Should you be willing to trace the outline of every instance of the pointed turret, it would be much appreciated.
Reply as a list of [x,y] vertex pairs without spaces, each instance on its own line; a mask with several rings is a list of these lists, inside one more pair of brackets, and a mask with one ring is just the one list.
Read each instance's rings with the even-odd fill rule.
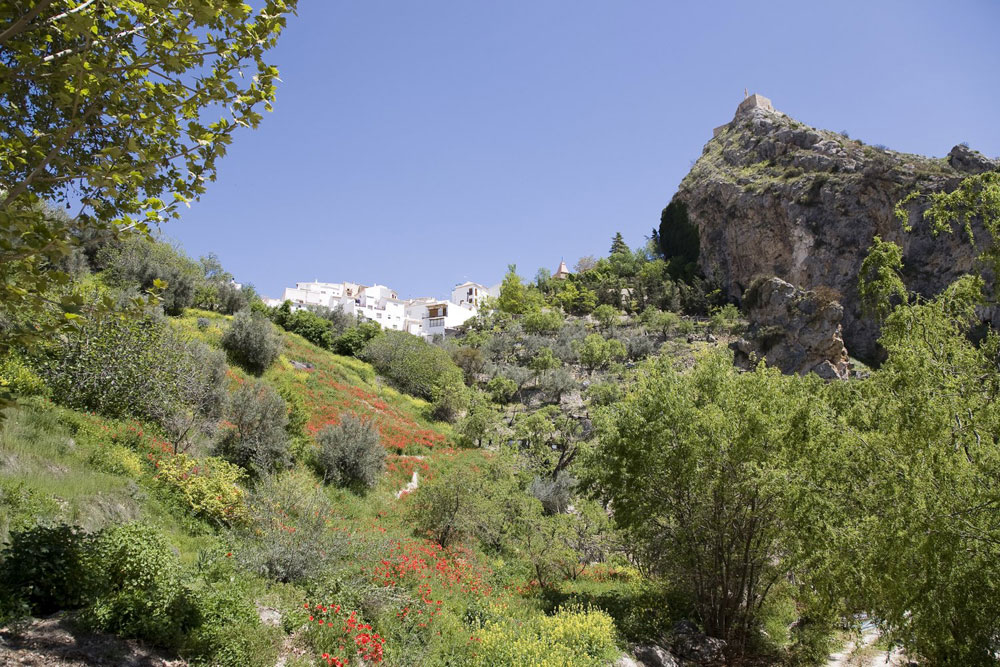
[[564,261],[562,259],[557,270],[552,277],[556,279],[563,280],[567,278],[570,274],[570,273]]

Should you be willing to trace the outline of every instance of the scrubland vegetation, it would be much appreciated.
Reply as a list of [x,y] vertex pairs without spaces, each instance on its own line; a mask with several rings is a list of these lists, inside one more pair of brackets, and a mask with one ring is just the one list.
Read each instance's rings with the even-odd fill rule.
[[838,641],[867,622],[919,664],[995,665],[1000,647],[1000,484],[1000,336],[979,320],[1000,266],[1000,174],[981,172],[950,193],[913,194],[936,233],[960,228],[986,246],[976,270],[931,298],[910,293],[903,281],[902,250],[876,237],[858,285],[871,317],[881,322],[884,361],[863,378],[840,382],[735,368],[726,343],[743,328],[740,312],[698,271],[699,239],[683,205],[669,205],[646,246],[631,250],[618,233],[606,258],[583,257],[564,280],[540,271],[529,283],[510,265],[498,297],[454,335],[431,343],[332,311],[265,307],[250,285],[237,285],[213,255],[194,261],[150,230],[203,192],[237,127],[255,126],[273,98],[277,70],[264,60],[296,2],[269,0],[258,7],[202,0],[177,0],[166,13],[137,2],[116,12],[104,3],[80,3],[61,15],[44,14],[49,3],[15,4],[16,21],[0,33],[0,95],[0,149],[0,624],[11,638],[43,616],[59,613],[79,632],[100,631],[142,642],[195,665],[612,665],[626,654],[669,649],[693,664],[822,665]]

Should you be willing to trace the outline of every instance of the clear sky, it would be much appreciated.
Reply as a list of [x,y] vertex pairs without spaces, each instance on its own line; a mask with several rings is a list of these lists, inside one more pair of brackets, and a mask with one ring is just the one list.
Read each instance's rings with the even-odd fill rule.
[[239,280],[253,283],[266,295],[279,297],[284,286],[311,279],[389,284],[404,297],[448,294],[452,285],[465,280],[496,284],[511,262],[529,279],[541,265],[554,271],[561,257],[571,266],[581,255],[605,255],[616,230],[633,246],[643,242],[715,127],[730,120],[746,88],[772,98],[776,108],[803,122],[904,151],[941,157],[963,140],[991,157],[1000,154],[1000,3],[994,0],[787,2],[669,2],[665,0],[395,0],[302,0],[271,59],[282,71],[277,103],[257,131],[239,134],[203,199],[162,230],[195,257],[214,250]]

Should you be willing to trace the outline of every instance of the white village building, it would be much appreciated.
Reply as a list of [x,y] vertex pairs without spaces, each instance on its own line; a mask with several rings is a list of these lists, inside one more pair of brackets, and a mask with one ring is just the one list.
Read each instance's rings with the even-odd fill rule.
[[478,283],[467,282],[454,286],[449,300],[429,297],[401,300],[395,291],[386,286],[377,284],[370,286],[349,282],[331,283],[315,280],[311,282],[298,282],[294,288],[285,288],[282,300],[267,299],[268,305],[275,306],[290,300],[293,311],[314,306],[342,309],[346,314],[379,323],[383,328],[404,331],[427,338],[442,335],[456,328],[476,315],[485,298],[499,296],[499,285],[488,287]]

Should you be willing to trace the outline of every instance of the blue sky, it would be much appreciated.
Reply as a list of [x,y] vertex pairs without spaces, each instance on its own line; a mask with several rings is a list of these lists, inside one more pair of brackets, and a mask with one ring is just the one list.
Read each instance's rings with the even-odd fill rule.
[[510,262],[526,277],[565,258],[570,267],[581,255],[605,255],[616,230],[633,246],[643,242],[715,126],[729,121],[746,88],[772,98],[776,108],[811,126],[848,131],[852,137],[903,151],[941,156],[962,140],[991,157],[1000,155],[1000,41],[1000,3],[992,1],[688,2],[613,0],[449,0],[303,0],[271,58],[282,77],[275,106],[257,131],[239,134],[203,199],[161,229],[195,257],[214,250],[237,277],[273,297],[296,281],[311,279],[387,283],[405,296],[444,295],[459,281],[498,282]]

